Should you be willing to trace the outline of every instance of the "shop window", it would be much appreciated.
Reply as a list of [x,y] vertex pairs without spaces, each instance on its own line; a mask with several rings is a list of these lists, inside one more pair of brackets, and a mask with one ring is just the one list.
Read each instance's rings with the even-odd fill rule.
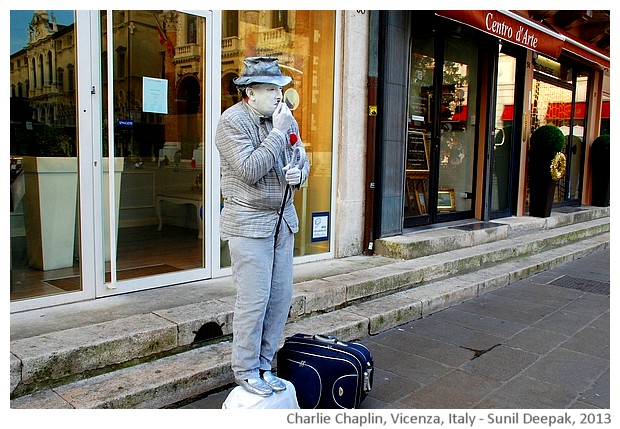
[[[105,284],[168,273],[205,268],[208,264],[204,255],[204,212],[211,202],[203,195],[205,162],[204,147],[206,126],[203,106],[205,99],[205,49],[206,21],[204,17],[176,11],[127,10],[113,11],[114,31],[109,41],[106,33],[108,12],[101,12],[102,47],[111,56],[102,60],[102,72],[104,77],[109,64],[118,79],[108,81],[101,92],[114,94],[112,105],[105,96],[102,105],[102,116],[107,118],[109,109],[114,119],[112,128],[103,123],[101,151],[105,157],[115,157],[115,176],[117,187],[112,193],[102,193],[102,202],[108,221],[100,227],[111,229],[110,219],[116,218],[117,237],[115,255],[109,239],[105,243],[104,251],[111,259],[105,267]],[[116,200],[114,214],[109,200],[113,195]],[[104,238],[110,234],[104,231]]]
[[[554,202],[560,203],[581,198],[582,175],[584,162],[584,144],[583,139],[586,127],[587,95],[589,78],[588,74],[576,73],[571,69],[562,73],[565,81],[568,76],[573,84],[567,85],[560,80],[550,79],[545,75],[538,73],[533,83],[531,106],[531,116],[532,132],[538,127],[549,124],[559,127],[565,135],[566,143],[564,150],[567,162],[566,176],[558,181],[554,196]],[[563,65],[562,70],[566,69]]]
[[[334,77],[335,11],[295,11],[224,11],[222,33],[222,111],[239,100],[237,91],[231,80],[242,73],[244,57],[255,56],[274,56],[278,58],[283,73],[292,77],[292,82],[283,89],[297,91],[299,106],[292,112],[299,124],[301,137],[311,165],[310,176],[306,184],[295,194],[295,204],[300,222],[300,230],[295,239],[295,256],[325,253],[329,251],[329,237],[327,232],[320,227],[329,222],[331,215],[331,201]],[[223,244],[222,257],[222,266],[230,265],[226,248]],[[238,35],[238,41],[226,40],[234,35]]]
[[[76,238],[80,233],[77,214],[78,210],[77,142],[78,128],[75,111],[77,97],[75,93],[58,92],[52,84],[62,84],[64,69],[68,70],[69,86],[73,87],[73,66],[76,61],[76,50],[69,46],[59,53],[60,44],[50,44],[50,32],[56,31],[57,27],[46,11],[24,11],[12,10],[10,14],[11,57],[17,56],[22,59],[23,69],[18,68],[11,73],[11,86],[16,87],[19,99],[10,101],[11,204],[10,209],[10,301],[70,293],[81,290],[80,249]],[[60,11],[59,17],[64,27],[71,32],[75,18],[72,11]],[[30,81],[33,92],[28,94]],[[64,282],[56,281],[62,277],[66,278]]]
[[511,177],[512,167],[511,159],[514,145],[513,138],[515,132],[513,128],[515,123],[514,112],[516,103],[515,84],[515,79],[517,67],[517,61],[516,57],[503,53],[499,54],[498,63],[496,105],[495,128],[493,151],[491,202],[491,208],[494,213],[510,211],[512,195]]
[[[409,107],[404,218],[420,217],[419,222],[435,222],[439,217],[466,216],[471,212],[474,180],[474,171],[477,100],[477,63],[478,51],[476,43],[470,38],[446,37],[443,63],[437,63],[434,57],[435,40],[427,37],[417,38],[413,45],[410,73]],[[442,67],[440,94],[435,87],[435,67]],[[432,143],[439,132],[439,152],[433,153]],[[435,186],[430,179],[436,175],[438,179]],[[439,113],[439,120],[434,119],[435,111]]]

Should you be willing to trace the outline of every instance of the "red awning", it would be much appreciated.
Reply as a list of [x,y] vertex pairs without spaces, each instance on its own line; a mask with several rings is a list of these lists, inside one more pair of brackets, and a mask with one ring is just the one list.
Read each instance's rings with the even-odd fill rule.
[[507,41],[556,59],[565,51],[605,68],[610,68],[610,60],[609,56],[581,42],[565,31],[551,26],[547,27],[526,17],[511,11],[485,10],[444,10],[436,12],[436,15],[462,23]]
[[[571,115],[571,103],[549,103],[547,108],[546,119],[570,119]],[[576,102],[575,105],[574,119],[584,119],[586,111],[586,102]],[[604,101],[602,107],[602,118],[610,118],[610,101]]]
[[564,37],[545,27],[536,22],[511,12],[504,12],[495,10],[445,10],[436,12],[437,15],[462,23],[510,42],[552,57],[556,59],[560,56],[564,43]]
[[604,118],[610,118],[610,102],[608,101],[603,101],[602,106],[602,113],[601,117]]
[[505,105],[503,111],[502,110],[501,120],[504,121],[511,121],[513,120],[514,112],[514,106],[512,105]]

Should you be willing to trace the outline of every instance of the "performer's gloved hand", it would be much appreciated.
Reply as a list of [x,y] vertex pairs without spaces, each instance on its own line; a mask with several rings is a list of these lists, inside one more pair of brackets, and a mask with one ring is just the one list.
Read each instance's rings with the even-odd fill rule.
[[285,173],[285,178],[288,184],[292,186],[296,186],[300,184],[301,180],[301,172],[299,168],[295,166],[291,167],[289,166],[285,166],[283,170]]
[[273,127],[281,131],[286,134],[289,130],[292,124],[293,120],[293,116],[288,106],[284,103],[279,103],[274,112],[272,116],[272,121]]

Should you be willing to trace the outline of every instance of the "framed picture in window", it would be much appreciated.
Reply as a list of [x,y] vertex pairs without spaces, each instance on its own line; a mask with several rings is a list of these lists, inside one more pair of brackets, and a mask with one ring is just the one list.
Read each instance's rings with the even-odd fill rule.
[[425,195],[423,191],[421,190],[415,190],[416,203],[419,215],[425,214],[427,213],[425,199]]
[[454,189],[440,189],[438,192],[437,209],[440,211],[455,211],[455,193]]

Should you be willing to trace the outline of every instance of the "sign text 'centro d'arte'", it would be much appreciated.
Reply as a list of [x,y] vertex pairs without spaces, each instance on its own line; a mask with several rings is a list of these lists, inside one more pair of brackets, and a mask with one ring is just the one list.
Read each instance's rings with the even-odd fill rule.
[[488,10],[447,10],[445,11],[436,11],[437,15],[465,24],[489,34],[512,43],[516,44],[543,54],[555,59],[559,57],[564,46],[564,42],[562,38],[558,37],[538,26],[533,21],[530,26],[528,23],[510,16],[500,11]]
[[530,31],[530,29],[521,25],[516,29],[511,25],[502,20],[496,20],[493,13],[489,12],[486,16],[485,21],[487,31],[505,39],[513,41],[526,47],[535,50],[537,49],[539,40],[537,36]]

